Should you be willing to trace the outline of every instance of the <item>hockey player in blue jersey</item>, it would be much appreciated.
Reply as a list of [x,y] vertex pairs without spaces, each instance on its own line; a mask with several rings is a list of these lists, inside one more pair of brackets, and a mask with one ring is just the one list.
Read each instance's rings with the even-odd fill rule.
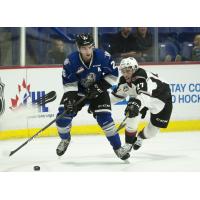
[[[58,131],[61,141],[58,146],[56,151],[58,156],[62,156],[67,149],[70,142],[71,138],[70,132],[72,124],[72,120],[82,108],[86,103],[89,103],[89,109],[93,114],[96,120],[99,125],[103,130],[108,140],[113,148],[115,153],[120,159],[125,160],[130,156],[128,152],[129,150],[125,146],[121,146],[121,143],[119,135],[116,131],[115,125],[112,118],[111,113],[111,104],[109,95],[107,91],[116,81],[118,76],[118,70],[116,66],[109,53],[99,49],[94,48],[94,42],[91,34],[81,34],[76,37],[76,42],[78,51],[74,52],[68,56],[68,58],[64,61],[62,78],[64,89],[64,94],[60,103],[58,115],[62,114],[65,110],[67,113],[63,118],[59,119],[56,123]],[[84,96],[86,94],[86,99],[76,106],[76,102]]]

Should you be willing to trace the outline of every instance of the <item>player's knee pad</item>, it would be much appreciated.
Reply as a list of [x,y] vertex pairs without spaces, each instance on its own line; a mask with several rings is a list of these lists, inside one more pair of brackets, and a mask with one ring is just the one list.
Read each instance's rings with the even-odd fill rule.
[[98,123],[101,127],[105,133],[107,137],[108,137],[112,136],[116,134],[116,130],[114,122],[111,116],[111,113],[109,112],[99,112],[101,113],[96,113],[96,119]]
[[[64,134],[70,132],[71,126],[72,117],[66,114],[67,115],[65,115],[61,118],[56,121],[56,124],[59,134]],[[64,111],[64,108],[63,107],[59,107],[59,111],[57,115],[57,116],[61,115]]]
[[153,137],[159,133],[160,128],[157,127],[151,124],[151,121],[144,129],[142,132],[143,136],[144,139],[148,139]]

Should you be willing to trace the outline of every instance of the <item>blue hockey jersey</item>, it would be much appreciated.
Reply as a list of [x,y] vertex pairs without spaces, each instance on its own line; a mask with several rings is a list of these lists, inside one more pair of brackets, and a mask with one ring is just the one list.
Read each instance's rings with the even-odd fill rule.
[[69,55],[67,59],[64,61],[62,79],[63,80],[64,92],[74,91],[78,91],[80,93],[84,94],[85,89],[97,82],[103,79],[108,82],[111,86],[117,81],[118,74],[118,70],[116,66],[109,53],[100,49],[94,49],[93,51],[93,55],[90,63],[88,67],[83,61],[78,51],[75,52]]

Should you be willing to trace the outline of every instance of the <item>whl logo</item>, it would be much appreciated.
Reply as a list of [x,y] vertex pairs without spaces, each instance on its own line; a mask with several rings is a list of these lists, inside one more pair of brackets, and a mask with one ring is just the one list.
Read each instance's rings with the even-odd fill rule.
[[[13,110],[18,109],[23,106],[32,105],[33,105],[33,101],[34,102],[39,98],[45,95],[45,91],[40,91],[34,92],[36,91],[30,91],[30,84],[27,84],[25,80],[24,78],[21,85],[18,84],[18,91],[14,98],[11,98],[11,104],[10,109]],[[44,104],[43,106],[38,106],[39,112],[48,112],[48,106],[47,108]]]

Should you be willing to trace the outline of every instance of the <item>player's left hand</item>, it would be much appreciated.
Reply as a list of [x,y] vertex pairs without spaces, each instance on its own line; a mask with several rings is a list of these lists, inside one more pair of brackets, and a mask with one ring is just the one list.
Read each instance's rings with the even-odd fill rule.
[[98,96],[104,92],[102,88],[98,85],[98,83],[93,84],[95,85],[90,86],[87,90],[87,95],[86,95],[88,99],[94,99],[98,97]]
[[147,107],[144,107],[140,110],[141,118],[144,119],[147,113],[148,109]]
[[126,108],[125,111],[125,115],[129,114],[128,115],[128,117],[131,118],[138,116],[140,107],[141,107],[141,103],[140,100],[134,98],[130,98]]

